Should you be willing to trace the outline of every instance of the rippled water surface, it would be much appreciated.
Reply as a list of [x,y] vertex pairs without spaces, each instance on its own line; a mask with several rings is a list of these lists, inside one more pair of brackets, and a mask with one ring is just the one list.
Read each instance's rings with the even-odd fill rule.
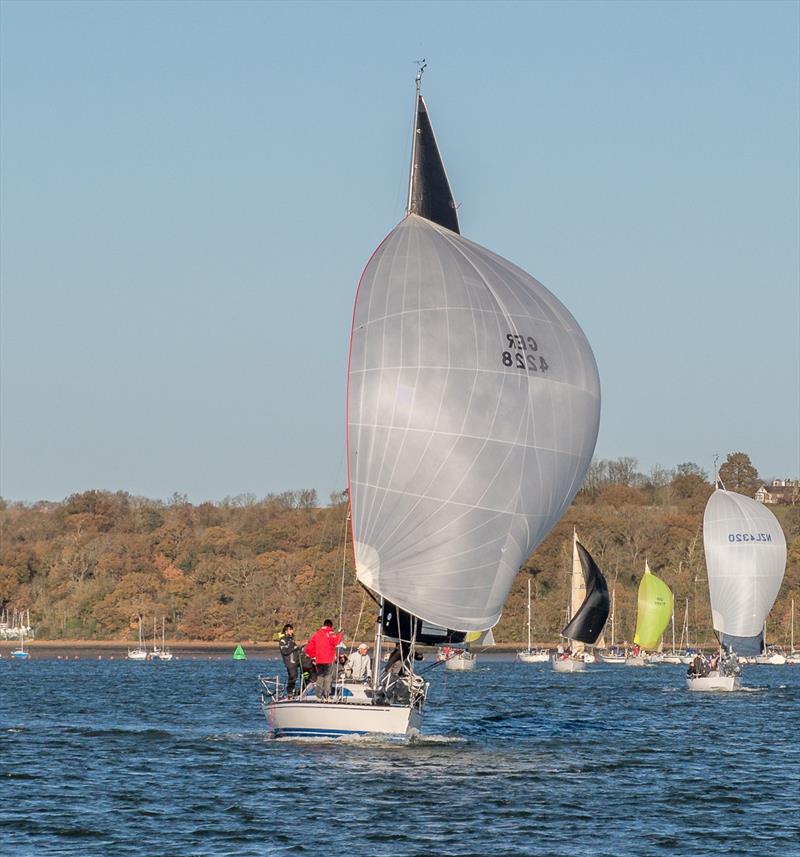
[[423,739],[412,743],[372,738],[321,741],[270,740],[257,700],[257,674],[281,671],[278,661],[182,660],[158,664],[112,660],[0,662],[0,855],[216,855],[330,854],[365,855],[610,855],[800,855],[800,667],[749,667],[744,675],[747,692],[715,695],[691,694],[685,689],[684,668],[667,665],[645,669],[598,666],[581,675],[554,674],[548,665],[521,665],[503,657],[482,655],[474,673],[434,671]]

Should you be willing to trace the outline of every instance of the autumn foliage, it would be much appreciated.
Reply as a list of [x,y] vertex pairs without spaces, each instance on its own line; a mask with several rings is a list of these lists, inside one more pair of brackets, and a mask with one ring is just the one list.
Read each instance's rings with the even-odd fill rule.
[[[375,616],[374,604],[355,582],[345,494],[319,508],[314,491],[289,492],[258,501],[249,496],[193,505],[177,494],[165,503],[118,493],[87,491],[58,503],[0,504],[0,608],[29,608],[39,639],[134,639],[140,615],[149,629],[154,617],[165,617],[170,639],[221,640],[272,640],[286,621],[293,621],[303,639],[328,616],[338,623],[341,608],[347,637],[369,637]],[[500,642],[519,642],[525,638],[526,581],[532,579],[535,640],[552,644],[564,623],[573,525],[616,592],[617,640],[632,639],[637,591],[645,561],[674,590],[679,633],[687,598],[693,639],[712,640],[702,538],[702,510],[714,486],[694,464],[644,477],[628,467],[597,462],[568,512],[519,573],[494,636]],[[790,552],[785,580],[770,619],[769,638],[778,642],[787,642],[791,597],[800,604],[800,506],[774,507],[786,534]]]

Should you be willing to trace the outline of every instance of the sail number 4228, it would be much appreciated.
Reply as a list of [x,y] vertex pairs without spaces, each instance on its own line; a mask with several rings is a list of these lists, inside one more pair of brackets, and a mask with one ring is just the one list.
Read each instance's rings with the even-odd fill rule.
[[538,345],[534,337],[508,333],[506,337],[509,350],[502,351],[501,359],[503,366],[535,372],[546,372],[549,366],[544,356],[538,353]]

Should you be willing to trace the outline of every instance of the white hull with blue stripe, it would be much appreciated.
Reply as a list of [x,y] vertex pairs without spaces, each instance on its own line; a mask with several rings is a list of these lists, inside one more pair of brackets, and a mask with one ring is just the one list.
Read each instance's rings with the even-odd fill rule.
[[263,700],[262,705],[273,737],[338,737],[348,735],[381,734],[411,736],[419,732],[424,717],[421,711],[408,705],[377,705],[370,703],[342,702],[321,702],[314,700],[293,700],[286,699],[275,701]]

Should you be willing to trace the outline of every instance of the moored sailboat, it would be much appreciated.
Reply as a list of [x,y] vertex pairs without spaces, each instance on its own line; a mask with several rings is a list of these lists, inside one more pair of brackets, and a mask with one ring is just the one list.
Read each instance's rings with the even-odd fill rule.
[[25,647],[25,638],[24,631],[20,628],[19,639],[19,647],[11,652],[11,657],[18,660],[29,660],[30,654]]
[[626,657],[624,651],[618,648],[616,644],[616,590],[613,589],[611,595],[611,602],[609,622],[610,628],[610,648],[599,652],[599,659],[604,663],[618,665],[624,664]]
[[127,658],[133,660],[142,661],[147,660],[148,654],[144,643],[142,619],[140,614],[138,618],[139,631],[138,646],[133,649],[128,648]]
[[345,732],[411,733],[421,726],[428,685],[414,670],[418,645],[463,642],[468,633],[490,630],[500,618],[503,604],[519,568],[568,507],[589,465],[599,424],[599,379],[591,349],[576,321],[552,294],[520,268],[460,236],[454,203],[420,88],[419,72],[407,215],[381,243],[364,270],[356,297],[351,336],[347,400],[348,481],[357,580],[378,602],[380,614],[373,658],[379,664],[384,639],[398,640],[402,663],[399,672],[379,678],[377,669],[365,701],[336,700],[327,704],[283,698],[278,681],[262,680],[264,711],[275,735],[333,735]]
[[590,554],[578,540],[576,531],[573,529],[573,563],[571,583],[571,598],[572,610],[571,619],[562,631],[560,635],[569,641],[569,649],[552,656],[552,667],[557,672],[583,672],[586,668],[585,645],[593,645],[601,635],[609,614],[610,602],[607,585],[604,576]]
[[524,664],[548,662],[550,656],[548,651],[544,649],[540,649],[536,650],[532,649],[531,634],[532,636],[532,618],[531,595],[531,581],[528,577],[527,586],[527,620],[526,624],[527,632],[527,648],[523,651],[516,652],[516,659]]
[[156,640],[156,620],[154,616],[154,626],[153,651],[149,657],[153,660],[171,661],[174,658],[172,652],[167,649],[165,639],[165,617],[162,616],[161,631],[161,647],[158,646]]
[[740,494],[726,490],[718,479],[716,489],[709,499],[704,512],[703,535],[713,626],[720,639],[720,652],[708,673],[691,664],[687,681],[690,690],[732,691],[739,688],[741,669],[737,656],[757,655],[763,647],[763,626],[777,596],[784,574],[787,554],[785,537],[778,521],[766,506]]

